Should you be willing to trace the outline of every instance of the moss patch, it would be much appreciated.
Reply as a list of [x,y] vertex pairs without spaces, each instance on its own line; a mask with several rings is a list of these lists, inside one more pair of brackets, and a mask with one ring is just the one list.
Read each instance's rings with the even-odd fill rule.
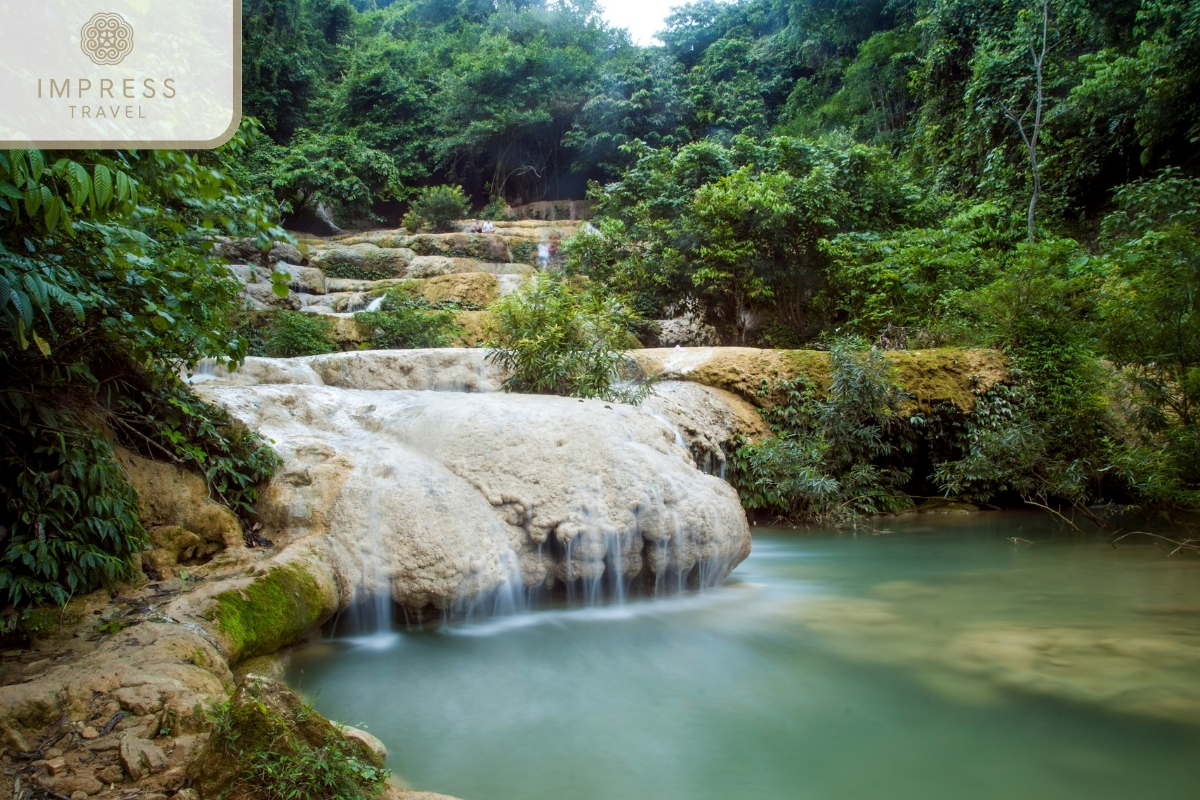
[[[679,351],[666,349],[647,349],[632,354],[646,372],[667,379],[690,381],[728,391],[759,407],[772,407],[782,399],[773,390],[778,381],[804,375],[819,392],[828,387],[830,379],[829,353],[824,351],[718,347],[714,348],[690,348]],[[940,403],[950,403],[966,414],[973,410],[977,395],[1006,379],[1007,369],[1003,356],[996,351],[944,348],[913,351],[889,351],[885,357],[897,366],[899,384],[914,397],[916,405],[926,409]],[[768,391],[762,393],[765,380]]]
[[460,330],[457,345],[465,347],[481,347],[487,337],[487,331],[493,317],[489,311],[462,311],[455,314],[455,321]]
[[293,564],[274,567],[242,589],[226,591],[216,596],[212,619],[229,644],[231,665],[246,658],[271,653],[294,640],[320,622],[324,614],[325,600],[324,593],[316,580],[300,566]]
[[476,272],[474,273],[459,273],[434,277],[424,281],[421,291],[427,301],[434,304],[449,301],[485,308],[499,298],[499,281],[496,275],[489,273]]
[[329,277],[369,281],[373,281],[389,279],[397,277],[395,271],[374,266],[357,265],[343,262],[321,263],[320,268],[325,275]]

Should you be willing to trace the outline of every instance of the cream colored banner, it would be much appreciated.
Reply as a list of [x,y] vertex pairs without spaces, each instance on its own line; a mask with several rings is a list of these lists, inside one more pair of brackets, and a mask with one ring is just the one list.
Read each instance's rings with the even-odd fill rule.
[[0,148],[10,147],[216,147],[230,139],[241,120],[241,0],[0,0]]

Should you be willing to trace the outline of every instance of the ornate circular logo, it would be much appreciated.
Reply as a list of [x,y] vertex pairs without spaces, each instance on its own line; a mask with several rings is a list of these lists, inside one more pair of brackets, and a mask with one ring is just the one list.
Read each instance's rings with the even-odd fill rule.
[[133,49],[134,29],[119,13],[96,13],[83,27],[81,33],[81,49],[96,65],[114,65],[120,63]]

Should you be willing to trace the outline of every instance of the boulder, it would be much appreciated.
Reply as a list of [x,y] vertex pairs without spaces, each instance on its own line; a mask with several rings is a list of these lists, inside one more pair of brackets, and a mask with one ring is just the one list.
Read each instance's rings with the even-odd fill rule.
[[140,780],[151,772],[159,770],[167,763],[167,759],[162,749],[152,742],[131,734],[122,737],[119,749],[119,759],[126,774],[134,781]]
[[326,282],[325,277],[321,270],[313,267],[300,266],[284,262],[280,262],[275,266],[275,270],[285,275],[289,283],[289,287],[293,292],[317,295],[324,295],[326,291]]
[[678,318],[655,321],[657,346],[662,347],[711,347],[719,344],[719,338],[716,331],[713,327],[691,317]]
[[361,250],[364,257],[363,265],[366,270],[373,273],[384,273],[397,276],[404,274],[406,266],[417,256],[413,251],[405,248],[377,248],[371,249],[371,245],[362,245]]
[[378,755],[380,759],[386,760],[388,753],[387,749],[383,742],[373,735],[365,731],[355,727],[347,725],[335,723],[338,729],[348,738],[356,741],[366,746]]
[[282,298],[275,294],[271,282],[258,282],[246,285],[244,293],[249,305],[254,310],[263,310],[271,308],[281,308],[287,310],[299,311],[303,306],[301,299],[294,293],[290,293]]
[[320,269],[328,275],[342,278],[375,280],[403,276],[406,267],[415,256],[414,251],[403,248],[381,248],[374,244],[362,242],[347,246],[342,243],[314,253],[309,260],[309,265]]
[[338,245],[315,253],[309,258],[309,266],[326,269],[330,266],[342,265],[356,267],[362,267],[365,262],[365,256],[360,250],[347,246]]
[[443,256],[422,255],[414,257],[405,271],[405,277],[412,278],[426,278],[441,275],[445,275],[461,271],[475,271],[473,270],[460,269],[459,259]]
[[232,263],[258,265],[262,264],[262,252],[254,239],[250,238],[235,239],[221,238],[214,245],[213,254],[227,259]]
[[328,555],[322,550],[318,556],[313,550],[305,554],[289,553],[285,560],[261,571],[252,577],[225,587],[213,597],[213,603],[208,613],[218,632],[222,651],[232,665],[244,659],[272,653],[289,644],[337,612],[340,594],[328,570],[316,562]]
[[140,518],[147,526],[176,526],[194,534],[204,543],[219,549],[242,546],[242,526],[236,515],[226,507],[210,499],[207,485],[203,478],[177,465],[144,458],[122,448],[116,448],[117,456],[130,482],[138,493]]
[[569,398],[453,391],[453,383],[486,381],[491,389],[497,376],[481,350],[345,352],[302,360],[326,385],[297,384],[230,385],[211,380],[197,387],[206,398],[224,405],[235,417],[274,440],[285,464],[263,494],[258,509],[268,537],[282,544],[316,535],[328,540],[344,604],[358,591],[376,591],[362,576],[381,574],[395,601],[418,613],[429,606],[454,615],[500,596],[519,604],[528,588],[570,591],[581,584],[605,591],[650,592],[717,583],[750,551],[747,523],[734,489],[699,470],[675,431],[649,411],[619,404]]
[[294,245],[284,242],[275,242],[268,253],[268,263],[272,264],[283,262],[288,264],[303,265],[307,260],[300,250]]
[[260,273],[265,271],[260,268],[253,265],[243,264],[231,264],[227,267],[232,273],[243,285],[258,282]]

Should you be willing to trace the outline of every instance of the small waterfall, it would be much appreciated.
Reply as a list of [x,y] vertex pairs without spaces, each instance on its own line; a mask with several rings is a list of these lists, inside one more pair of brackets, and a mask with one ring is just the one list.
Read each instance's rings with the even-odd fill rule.
[[187,377],[188,382],[194,384],[219,379],[216,370],[217,364],[215,360],[211,358],[205,358],[198,361],[194,367],[191,375]]
[[386,296],[387,295],[381,295],[366,305],[364,311],[371,312],[375,312],[380,310]]
[[334,634],[349,634],[361,637],[384,637],[393,631],[395,623],[395,611],[392,595],[391,577],[384,566],[382,557],[382,538],[379,531],[378,484],[374,479],[369,501],[369,534],[359,553],[361,561],[361,574],[352,604],[334,620]]

